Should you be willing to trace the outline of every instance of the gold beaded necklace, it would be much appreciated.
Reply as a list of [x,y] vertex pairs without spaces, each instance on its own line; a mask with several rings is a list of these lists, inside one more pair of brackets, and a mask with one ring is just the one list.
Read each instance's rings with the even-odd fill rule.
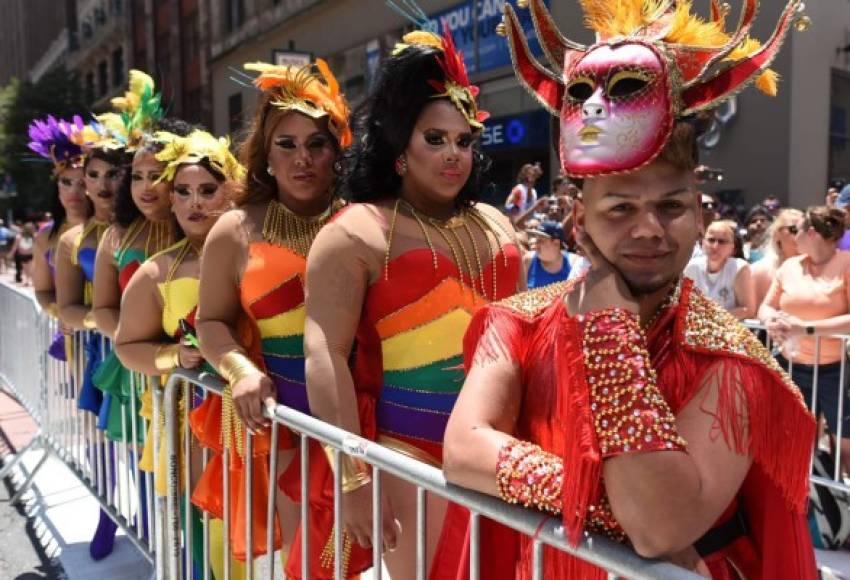
[[[388,237],[384,273],[385,279],[389,279],[389,261],[399,208],[403,207],[417,223],[431,252],[434,271],[438,271],[438,253],[428,229],[436,231],[450,251],[455,264],[459,272],[462,284],[467,276],[474,296],[477,292],[480,284],[480,295],[491,300],[495,300],[498,292],[498,284],[496,263],[492,263],[492,294],[488,297],[484,279],[484,268],[479,247],[470,224],[474,225],[487,241],[488,256],[487,264],[495,259],[500,250],[498,229],[510,238],[504,228],[496,222],[496,228],[486,216],[476,208],[464,208],[450,218],[442,220],[422,214],[408,202],[400,198],[395,203]],[[466,246],[463,242],[461,234],[465,234],[472,249],[474,263],[470,256]],[[507,256],[503,251],[503,266],[508,267]]]
[[[75,241],[74,251],[72,253],[71,259],[73,265],[79,266],[79,253],[85,240],[90,236],[92,232],[95,232],[95,248],[97,248],[101,239],[109,224],[98,220],[92,217],[85,225],[80,234]],[[83,305],[90,305],[93,300],[93,281],[85,280],[83,289],[84,293],[83,300]]]
[[124,254],[135,242],[147,223],[149,225],[144,248],[144,253],[145,259],[168,248],[172,243],[173,230],[171,220],[153,221],[146,220],[143,216],[135,220],[130,226],[125,234],[122,238],[117,254],[117,258],[120,263]]
[[263,239],[268,243],[289,249],[306,259],[313,242],[321,229],[344,204],[341,200],[334,200],[325,211],[316,216],[305,217],[297,214],[277,200],[271,200],[266,213],[262,233]]

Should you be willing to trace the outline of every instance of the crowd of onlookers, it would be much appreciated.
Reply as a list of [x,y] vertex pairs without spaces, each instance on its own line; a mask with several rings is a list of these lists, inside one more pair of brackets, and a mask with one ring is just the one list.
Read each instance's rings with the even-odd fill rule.
[[30,221],[24,222],[18,221],[6,224],[5,220],[0,219],[0,276],[13,269],[15,282],[24,286],[32,286],[32,273],[36,234],[51,220],[50,214],[46,213],[37,221]]

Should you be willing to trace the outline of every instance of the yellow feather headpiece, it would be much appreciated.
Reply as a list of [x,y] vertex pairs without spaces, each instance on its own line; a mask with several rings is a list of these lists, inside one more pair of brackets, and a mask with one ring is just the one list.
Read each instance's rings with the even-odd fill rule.
[[156,160],[167,164],[158,181],[173,181],[177,169],[183,164],[196,164],[206,159],[214,169],[222,175],[228,181],[241,181],[244,177],[246,171],[230,151],[230,140],[224,137],[218,139],[206,131],[196,130],[186,137],[177,136],[167,132],[157,132],[153,138],[158,142],[164,144],[164,148],[156,154]]

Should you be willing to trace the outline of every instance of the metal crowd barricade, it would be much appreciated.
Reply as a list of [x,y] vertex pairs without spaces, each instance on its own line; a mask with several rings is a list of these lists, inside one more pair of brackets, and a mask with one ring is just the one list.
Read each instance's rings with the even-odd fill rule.
[[[810,337],[816,339],[814,355],[816,361],[820,360],[822,344],[823,340],[840,340],[842,355],[839,364],[838,407],[836,411],[836,432],[828,434],[833,441],[828,442],[834,454],[834,470],[831,478],[826,478],[813,473],[810,478],[813,484],[850,494],[850,485],[842,475],[842,452],[840,442],[843,438],[850,438],[850,434],[843,433],[843,420],[850,413],[850,409],[845,410],[845,400],[848,396],[847,358],[850,353],[850,334],[816,333]],[[821,384],[820,370],[821,366],[819,362],[814,363],[812,371],[812,389],[811,398],[807,403],[816,417],[827,413],[818,407],[818,391],[828,387]],[[781,353],[781,345],[774,342],[768,334],[765,325],[756,320],[746,320],[745,325],[755,332],[760,333],[765,342],[766,346],[775,357]],[[789,375],[793,375],[794,367],[793,356],[786,357],[788,364],[785,368]],[[817,446],[822,443],[822,431],[819,426]]]
[[[629,549],[606,538],[588,535],[575,549],[568,543],[558,519],[502,502],[498,499],[448,484],[440,470],[415,460],[287,407],[278,405],[273,412],[267,411],[266,416],[272,420],[270,480],[267,509],[268,522],[275,516],[277,437],[279,428],[290,428],[300,440],[301,460],[301,498],[309,498],[309,439],[334,447],[334,504],[335,578],[343,578],[343,534],[337,533],[341,526],[343,496],[339,477],[342,454],[357,456],[372,465],[373,473],[373,538],[381,538],[381,478],[384,473],[389,473],[414,485],[417,491],[417,554],[415,562],[417,580],[426,578],[425,544],[427,525],[425,514],[428,492],[470,508],[472,526],[470,576],[473,580],[479,579],[479,520],[484,516],[534,538],[533,563],[533,578],[542,579],[544,545],[568,552],[605,569],[611,574],[637,580],[650,578],[693,579],[701,577],[670,564],[642,559]],[[180,538],[179,501],[186,502],[187,514],[190,500],[188,484],[182,498],[177,485],[179,480],[177,455],[180,444],[187,452],[191,445],[189,429],[184,430],[184,439],[179,442],[176,417],[181,389],[194,384],[209,393],[222,394],[225,385],[210,375],[178,368],[168,379],[163,395],[166,414],[166,443],[169,487],[167,505],[169,573],[173,579],[181,578],[181,569],[191,569],[191,538]],[[229,451],[225,446],[223,451],[225,498],[224,542],[227,547],[230,513],[227,498]],[[251,491],[252,436],[246,433],[244,455],[246,480],[241,483]],[[273,526],[268,524],[266,542],[269,578],[274,578]],[[373,542],[373,578],[381,580],[381,541]],[[302,543],[302,578],[310,578],[308,540]],[[247,580],[254,577],[254,562],[249,548],[245,570]],[[301,522],[306,531],[309,505],[305,500],[301,505]],[[251,547],[252,521],[246,516],[246,545]],[[188,452],[183,466],[185,481],[189,481],[191,467]],[[251,514],[253,499],[248,492],[245,514]],[[225,579],[230,580],[229,554],[225,558]],[[208,546],[208,518],[204,517],[205,546]],[[184,420],[188,420],[189,405],[185,405]],[[206,579],[210,564],[206,561],[204,575]],[[301,538],[306,540],[310,534],[305,531]]]
[[[144,486],[146,497],[140,498],[140,476],[138,472],[138,451],[126,435],[121,442],[106,442],[103,431],[97,428],[94,415],[77,407],[86,361],[86,347],[90,340],[95,345],[91,334],[86,332],[73,333],[70,360],[60,361],[49,356],[47,350],[59,328],[56,320],[43,313],[31,295],[0,283],[0,387],[17,400],[37,424],[38,430],[31,442],[0,470],[0,478],[6,477],[20,462],[28,450],[41,448],[43,456],[12,498],[12,503],[17,503],[30,486],[38,471],[52,454],[62,462],[99,503],[101,508],[123,529],[127,537],[150,563],[154,563],[156,528],[153,506],[151,485]],[[133,412],[131,425],[127,426],[122,413],[125,434],[145,431]],[[109,346],[103,339],[98,346],[105,355]],[[142,378],[133,376],[134,385]],[[129,404],[134,404],[134,391]]]

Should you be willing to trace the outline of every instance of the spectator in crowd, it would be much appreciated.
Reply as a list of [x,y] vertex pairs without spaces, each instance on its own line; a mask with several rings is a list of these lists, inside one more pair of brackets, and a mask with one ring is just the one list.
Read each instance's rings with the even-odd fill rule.
[[776,274],[779,268],[786,260],[799,254],[796,239],[798,231],[798,225],[802,220],[804,216],[803,212],[795,209],[782,209],[776,219],[771,225],[768,231],[769,244],[764,258],[752,266],[752,275],[757,307],[761,305],[764,300]]
[[522,214],[535,206],[538,201],[538,196],[537,191],[534,186],[542,174],[542,170],[538,164],[525,164],[521,168],[517,177],[517,183],[511,191],[505,203],[505,207],[509,215],[513,216],[518,214]]
[[838,250],[850,250],[850,183],[841,190],[832,206],[845,212],[845,231],[838,243]]
[[761,205],[770,212],[771,216],[774,218],[777,216],[781,208],[781,203],[779,199],[774,195],[770,195],[763,200]]
[[825,198],[825,203],[826,207],[835,207],[835,204],[839,196],[840,190],[838,187],[832,186],[828,188]]
[[0,274],[4,273],[7,267],[7,255],[14,241],[15,235],[13,231],[5,226],[4,220],[0,219]]
[[533,251],[526,253],[523,260],[524,271],[526,276],[528,290],[566,280],[571,277],[571,273],[580,259],[578,255],[569,252],[565,249],[566,239],[564,229],[561,223],[554,221],[544,221],[536,229],[527,231],[536,241]]
[[[710,195],[701,192],[701,211],[702,227],[701,229],[703,236],[711,223],[719,219],[718,206],[714,198]],[[703,256],[702,240],[701,239],[696,242],[692,258]]]
[[746,217],[745,224],[747,231],[744,246],[744,256],[747,261],[752,264],[757,262],[763,258],[767,247],[767,231],[772,221],[773,217],[770,211],[761,205],[756,205],[749,212]]
[[13,257],[15,265],[15,282],[27,285],[31,284],[32,276],[31,267],[32,269],[33,250],[35,239],[35,226],[31,223],[27,223],[16,237],[8,254]]
[[731,221],[715,221],[708,226],[703,241],[703,255],[692,259],[684,271],[685,276],[692,279],[700,290],[739,319],[752,318],[756,313],[756,302],[750,267],[741,255],[739,246],[736,242],[737,224]]
[[[800,255],[787,259],[779,269],[759,311],[759,317],[765,324],[770,336],[781,349],[776,358],[785,369],[793,361],[792,379],[800,389],[807,403],[812,404],[815,366],[818,362],[817,408],[825,415],[830,431],[836,434],[838,425],[839,398],[843,392],[841,381],[841,360],[845,356],[840,339],[819,338],[815,336],[850,332],[850,253],[837,251],[837,243],[844,233],[844,212],[835,208],[815,207],[807,210],[802,218],[798,219],[796,240]],[[842,425],[841,453],[845,469],[850,465],[850,417],[845,410]],[[850,402],[845,401],[844,409],[850,409]],[[818,357],[817,344],[820,340]]]

